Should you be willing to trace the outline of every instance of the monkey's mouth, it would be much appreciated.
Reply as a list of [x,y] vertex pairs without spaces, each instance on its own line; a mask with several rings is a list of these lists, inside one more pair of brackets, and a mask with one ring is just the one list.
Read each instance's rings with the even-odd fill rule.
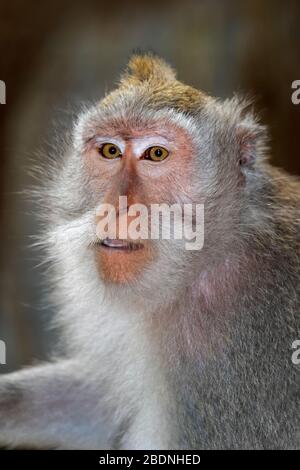
[[107,238],[99,242],[100,246],[106,249],[120,250],[127,251],[135,251],[143,248],[143,244],[137,241],[133,241],[118,239],[113,239]]

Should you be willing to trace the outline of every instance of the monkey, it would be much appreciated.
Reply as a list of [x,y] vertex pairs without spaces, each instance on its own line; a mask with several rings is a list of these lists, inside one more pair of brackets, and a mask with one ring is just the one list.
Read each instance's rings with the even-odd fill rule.
[[[300,187],[298,178],[269,164],[268,133],[248,101],[237,96],[222,101],[179,81],[173,67],[153,53],[139,53],[132,56],[117,86],[94,105],[83,110],[74,121],[72,133],[57,154],[46,179],[37,191],[44,225],[41,243],[50,266],[49,282],[53,285],[53,301],[56,306],[55,324],[60,328],[61,340],[52,358],[47,362],[0,376],[0,443],[9,448],[23,447],[68,449],[299,449],[300,374],[292,359],[292,343],[300,337]],[[204,243],[200,250],[187,250],[183,239],[119,237],[125,218],[135,220],[129,209],[135,204],[142,204],[147,208],[154,204],[202,204],[204,208]],[[97,210],[102,203],[113,207],[120,225],[114,236],[98,234],[97,227],[104,217]],[[127,199],[124,208],[117,204],[121,197]]]

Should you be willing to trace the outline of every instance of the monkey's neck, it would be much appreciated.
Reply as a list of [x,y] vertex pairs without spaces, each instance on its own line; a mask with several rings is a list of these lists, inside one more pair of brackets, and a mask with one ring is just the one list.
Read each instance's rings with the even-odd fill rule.
[[205,360],[220,353],[225,343],[232,318],[238,313],[239,305],[239,296],[237,292],[242,296],[247,287],[247,277],[252,273],[254,268],[250,259],[231,256],[217,263],[209,269],[200,272],[190,285],[169,305],[163,310],[159,310],[151,317],[152,327],[155,332],[155,338],[159,340],[164,354],[169,357],[175,357],[179,354],[194,357],[198,362],[201,357]]

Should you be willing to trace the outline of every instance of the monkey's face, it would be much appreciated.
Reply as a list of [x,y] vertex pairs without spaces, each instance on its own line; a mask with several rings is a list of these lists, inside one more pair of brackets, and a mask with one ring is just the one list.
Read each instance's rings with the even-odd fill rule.
[[151,266],[160,257],[161,243],[168,249],[171,241],[151,240],[151,221],[153,205],[181,203],[189,200],[188,195],[191,184],[192,164],[195,154],[194,144],[186,129],[169,120],[163,119],[146,119],[141,116],[138,120],[117,118],[103,119],[93,130],[89,127],[89,137],[85,138],[84,149],[82,156],[89,183],[87,190],[91,191],[96,205],[95,224],[98,240],[94,245],[96,261],[101,275],[105,280],[120,283],[133,281],[139,277],[143,271],[149,270]]

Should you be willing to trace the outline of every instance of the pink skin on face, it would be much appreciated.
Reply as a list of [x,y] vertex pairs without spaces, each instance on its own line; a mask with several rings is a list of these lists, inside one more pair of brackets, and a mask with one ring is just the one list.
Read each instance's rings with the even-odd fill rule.
[[[137,203],[145,205],[167,203],[172,204],[180,199],[184,194],[181,188],[185,188],[185,194],[190,184],[191,174],[191,161],[194,154],[194,150],[191,139],[183,129],[173,125],[157,122],[155,124],[141,130],[132,128],[128,124],[119,127],[116,132],[115,126],[107,126],[88,143],[85,155],[85,163],[93,182],[93,189],[97,192],[101,191],[105,196],[103,202],[113,205],[117,212],[117,226],[121,223],[124,215],[118,213],[119,196],[127,196],[128,206]],[[134,280],[145,266],[157,255],[150,240],[136,241],[132,242],[128,239],[121,248],[119,243],[110,240],[107,246],[99,245],[96,254],[99,270],[104,279],[114,282],[124,282]],[[168,151],[168,156],[162,161],[151,161],[144,158],[146,150],[154,146],[162,147]],[[112,143],[120,149],[121,157],[110,159],[101,156],[101,149],[104,143]],[[132,243],[138,243],[137,249],[132,249]],[[126,214],[128,226],[131,222],[130,217]]]

